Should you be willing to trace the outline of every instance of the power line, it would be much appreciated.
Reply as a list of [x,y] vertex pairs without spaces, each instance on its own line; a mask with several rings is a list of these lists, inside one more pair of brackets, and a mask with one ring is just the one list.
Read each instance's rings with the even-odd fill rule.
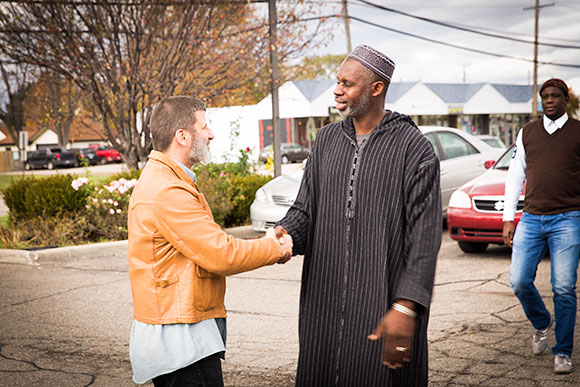
[[[358,18],[359,17],[349,16],[350,19],[358,21],[362,23],[403,35],[408,36],[427,41],[445,46],[482,54],[496,57],[514,59],[533,63],[534,61],[530,59],[519,57],[494,53],[457,45],[445,42],[440,41],[410,33],[394,29],[387,27]],[[538,61],[537,63],[541,64],[575,68],[580,68],[580,64],[576,65],[572,64],[567,64],[551,62]]]
[[[445,27],[490,37],[523,43],[534,44],[534,42],[526,40],[490,33],[476,30],[432,19],[411,14],[391,8],[383,6],[364,0],[357,0],[363,3],[379,9],[409,17]],[[538,45],[561,48],[572,49],[580,49],[580,46],[538,42]]]

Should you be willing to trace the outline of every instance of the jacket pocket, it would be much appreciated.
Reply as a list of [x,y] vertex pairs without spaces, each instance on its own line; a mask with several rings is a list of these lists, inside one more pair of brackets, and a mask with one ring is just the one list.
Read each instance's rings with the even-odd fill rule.
[[155,292],[156,296],[159,315],[165,317],[173,317],[177,315],[178,311],[176,307],[176,302],[178,299],[178,294],[179,292],[177,284],[179,280],[178,276],[165,276],[163,277],[154,277]]
[[178,277],[176,276],[172,276],[168,278],[154,278],[155,286],[159,288],[164,288],[173,284],[179,281]]
[[198,266],[196,271],[197,271],[195,283],[195,293],[196,309],[203,311],[207,311],[222,305],[224,301],[225,293],[225,282],[224,277],[207,271],[204,269]]

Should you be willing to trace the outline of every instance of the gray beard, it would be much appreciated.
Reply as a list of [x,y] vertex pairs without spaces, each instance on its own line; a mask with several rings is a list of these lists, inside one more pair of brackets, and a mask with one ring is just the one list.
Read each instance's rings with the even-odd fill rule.
[[206,165],[210,163],[212,158],[210,151],[207,145],[203,143],[200,137],[194,133],[194,137],[192,141],[192,145],[189,154],[192,164],[200,163]]
[[343,111],[338,112],[341,117],[348,118],[358,118],[362,116],[368,112],[370,105],[370,92],[362,95],[361,98],[356,105],[350,105]]

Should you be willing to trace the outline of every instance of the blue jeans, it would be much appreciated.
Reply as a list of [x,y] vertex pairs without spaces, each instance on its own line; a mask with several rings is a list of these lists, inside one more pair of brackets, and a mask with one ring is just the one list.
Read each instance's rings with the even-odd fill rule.
[[554,295],[555,328],[556,344],[552,349],[554,354],[563,354],[571,356],[573,348],[573,340],[576,315],[576,291],[577,271],[580,254],[580,211],[571,211],[554,215],[536,215],[524,212],[518,225],[514,236],[510,277],[512,289],[522,305],[527,317],[535,329],[544,329],[549,325],[550,315],[534,283],[538,265],[548,249],[550,253],[551,265],[551,282]]

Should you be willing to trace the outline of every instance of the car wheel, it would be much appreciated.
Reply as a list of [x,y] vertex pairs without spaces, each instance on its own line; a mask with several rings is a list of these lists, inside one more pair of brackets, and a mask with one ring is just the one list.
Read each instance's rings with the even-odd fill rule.
[[458,242],[459,246],[461,250],[467,253],[482,253],[487,249],[488,245],[488,243],[473,242],[466,242],[462,241],[464,242]]
[[107,163],[106,159],[105,157],[101,157],[99,160],[99,164],[104,165]]
[[54,169],[54,164],[52,162],[48,162],[47,167],[47,169],[52,170]]
[[33,169],[30,163],[26,162],[25,165],[25,170],[29,171]]
[[284,154],[281,158],[281,163],[283,164],[287,164],[289,161],[288,157],[285,155]]

